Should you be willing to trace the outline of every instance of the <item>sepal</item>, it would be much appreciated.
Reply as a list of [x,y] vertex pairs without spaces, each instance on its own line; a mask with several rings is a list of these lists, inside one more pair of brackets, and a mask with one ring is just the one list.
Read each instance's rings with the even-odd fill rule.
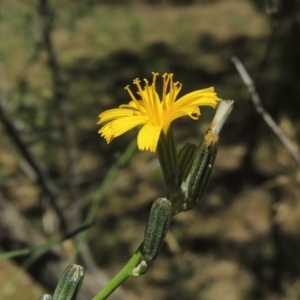
[[171,192],[177,191],[179,189],[178,174],[178,162],[177,153],[174,141],[172,127],[170,126],[167,133],[161,132],[157,147],[157,152],[159,160],[163,174],[165,182],[167,186]]
[[191,143],[187,143],[179,150],[178,155],[179,175],[179,183],[181,184],[184,179],[188,174],[191,167],[196,150],[197,146]]

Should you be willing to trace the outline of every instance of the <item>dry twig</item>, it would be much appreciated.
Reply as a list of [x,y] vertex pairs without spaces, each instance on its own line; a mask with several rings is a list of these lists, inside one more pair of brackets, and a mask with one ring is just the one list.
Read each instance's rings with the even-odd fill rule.
[[288,137],[276,123],[270,115],[264,108],[261,103],[260,97],[256,90],[255,86],[252,80],[244,66],[240,60],[236,57],[232,57],[232,61],[235,65],[235,66],[241,77],[246,86],[247,86],[250,93],[252,102],[256,110],[262,117],[267,124],[279,138],[289,152],[298,164],[300,167],[300,156],[297,150],[291,141]]

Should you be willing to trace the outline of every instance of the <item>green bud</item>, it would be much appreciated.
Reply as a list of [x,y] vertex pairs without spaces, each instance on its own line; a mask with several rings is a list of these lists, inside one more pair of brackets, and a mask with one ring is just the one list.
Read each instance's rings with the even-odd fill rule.
[[48,294],[46,294],[42,295],[39,299],[40,300],[52,300],[52,296]]
[[[219,134],[233,107],[233,100],[222,100],[219,104],[209,129],[204,138],[198,147],[193,156],[187,150],[183,151],[179,160],[180,169],[179,173],[182,179],[179,193],[175,193],[170,196],[172,197],[173,215],[174,215],[182,211],[186,211],[192,209],[201,199],[206,189],[208,182],[214,163],[218,149],[218,144]],[[186,167],[184,169],[184,163],[186,163]],[[192,153],[192,146],[190,150]]]
[[179,198],[174,200],[174,208],[173,215],[181,211],[186,211],[191,209],[199,202],[203,195],[206,189],[207,185],[214,163],[218,148],[218,134],[209,130],[200,144],[197,149],[187,175],[183,180],[181,187],[181,194]]
[[209,131],[206,135],[204,139],[200,144],[198,148],[191,167],[188,177],[186,181],[187,189],[187,195],[188,201],[197,203],[202,197],[204,193],[207,186],[208,181],[214,162],[217,153],[218,147],[218,135],[213,133]]
[[75,300],[77,295],[79,292],[83,281],[84,275],[84,268],[81,266],[74,264],[72,264],[67,267],[62,276],[60,280],[53,296],[53,300]]
[[172,214],[172,206],[170,201],[166,198],[157,198],[152,205],[145,232],[142,253],[143,254],[142,259],[146,262],[147,266],[150,266],[156,258],[163,242],[168,231],[169,226]]

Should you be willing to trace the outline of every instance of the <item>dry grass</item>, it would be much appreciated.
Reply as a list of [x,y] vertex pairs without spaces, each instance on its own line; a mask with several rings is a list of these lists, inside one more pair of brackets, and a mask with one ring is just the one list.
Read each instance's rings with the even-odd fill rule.
[[[80,17],[74,18],[74,11],[79,8],[74,4],[69,2],[62,8],[57,2],[57,23],[54,33],[54,38],[56,49],[63,64],[69,65],[78,59],[88,57],[92,59],[99,59],[105,57],[112,52],[121,49],[128,49],[136,52],[143,51],[147,45],[156,42],[165,42],[177,50],[188,53],[196,64],[207,66],[206,59],[210,62],[211,57],[205,53],[199,55],[198,47],[199,39],[204,34],[209,34],[219,41],[223,42],[240,35],[251,37],[260,37],[267,33],[267,25],[264,18],[256,12],[248,1],[222,1],[212,4],[188,6],[184,7],[135,5],[121,7],[98,5],[90,12]],[[5,17],[1,24],[0,31],[6,42],[0,44],[0,52],[2,56],[2,72],[10,86],[23,69],[25,64],[33,51],[34,43],[38,41],[38,37],[40,26],[35,10],[37,5],[32,1],[23,2],[6,0],[1,3],[5,13]],[[48,76],[46,69],[35,65],[30,74],[33,84],[39,85],[48,81]],[[43,66],[43,59],[40,60]]]
[[[45,293],[44,290],[37,282],[33,281],[31,277],[25,273],[13,284],[9,286],[4,292],[1,296],[1,300],[16,300],[20,299],[29,300],[38,300],[41,295]],[[13,277],[20,270],[18,266],[13,263],[9,260],[0,260],[0,270],[1,268],[0,277],[0,286],[7,282],[8,279]]]
[[[96,190],[107,171],[110,164],[134,135],[130,133],[107,146],[97,135],[96,121],[100,109],[118,105],[121,99],[127,99],[122,87],[136,76],[158,69],[177,67],[179,75],[175,77],[190,89],[203,84],[216,84],[218,92],[225,98],[237,98],[236,105],[223,136],[213,176],[204,207],[176,216],[172,223],[169,239],[151,270],[142,278],[128,280],[124,285],[129,294],[129,299],[189,299],[228,300],[251,299],[253,290],[260,284],[253,271],[258,261],[262,261],[262,276],[267,281],[271,272],[268,263],[275,253],[271,238],[270,212],[276,188],[280,191],[281,203],[276,209],[282,231],[291,234],[293,238],[299,235],[299,205],[292,201],[299,196],[293,177],[294,164],[281,145],[255,118],[255,114],[246,101],[248,94],[230,63],[230,56],[244,50],[246,64],[251,70],[261,56],[261,48],[253,49],[253,44],[266,36],[268,29],[266,19],[253,8],[249,1],[224,0],[200,5],[174,7],[166,5],[154,6],[141,5],[117,6],[96,5],[92,10],[81,11],[79,2],[67,1],[62,6],[60,1],[52,2],[57,16],[53,36],[56,50],[63,68],[68,77],[70,92],[69,102],[78,153],[76,180],[88,182],[80,186],[78,196],[83,213],[92,200]],[[0,45],[0,89],[11,94],[7,106],[25,140],[34,145],[33,149],[53,172],[62,189],[66,187],[64,154],[61,148],[63,138],[57,127],[58,120],[55,108],[50,111],[46,111],[52,98],[52,88],[45,53],[41,54],[29,68],[26,77],[28,88],[26,96],[16,89],[16,81],[34,51],[34,45],[39,39],[40,30],[35,1],[2,0],[3,16],[0,25],[0,33],[3,41]],[[108,190],[97,217],[97,228],[91,230],[90,244],[98,263],[111,277],[118,271],[141,241],[150,202],[166,192],[157,163],[152,154],[142,152],[135,155],[126,168],[122,169]],[[39,196],[35,187],[20,169],[21,158],[15,153],[9,139],[1,139],[0,158],[0,175],[4,178],[7,195],[16,202],[21,210],[25,210],[38,201]],[[206,129],[210,111],[203,109],[202,123],[193,126],[189,121],[178,122],[176,135],[181,145],[187,141],[198,142],[200,136]],[[24,275],[3,299],[36,299],[42,290]],[[251,133],[246,136],[244,122],[249,122],[259,142],[253,151],[253,174],[248,174],[248,169],[240,170],[249,147],[245,138],[251,138]],[[0,268],[8,271],[0,275],[0,287],[18,268],[6,261],[0,261]],[[286,299],[293,300],[292,295],[299,295],[299,280],[286,281]],[[169,47],[161,59],[160,53],[147,57],[153,43],[163,43]],[[33,116],[21,113],[18,109],[21,105],[25,110],[35,108]],[[134,65],[124,62],[129,56],[135,61]],[[42,140],[48,133],[51,143]],[[42,128],[42,132],[34,133],[34,128]],[[282,181],[282,172],[289,178]],[[92,237],[93,232],[102,239]],[[47,122],[55,128],[47,128]],[[233,43],[240,38],[242,43]],[[24,198],[31,199],[22,204]],[[179,245],[179,252],[174,251]],[[298,260],[292,256],[293,262]]]

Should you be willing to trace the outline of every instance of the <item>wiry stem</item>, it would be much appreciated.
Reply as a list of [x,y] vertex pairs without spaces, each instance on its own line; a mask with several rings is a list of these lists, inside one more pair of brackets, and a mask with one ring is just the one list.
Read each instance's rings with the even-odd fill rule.
[[273,131],[278,137],[295,160],[300,167],[300,156],[290,139],[288,137],[276,123],[270,115],[264,108],[261,103],[260,97],[256,90],[256,88],[250,76],[244,66],[241,62],[237,57],[232,57],[232,61],[235,65],[241,77],[248,89],[251,95],[251,99],[254,106],[256,110],[262,117],[266,123]]

